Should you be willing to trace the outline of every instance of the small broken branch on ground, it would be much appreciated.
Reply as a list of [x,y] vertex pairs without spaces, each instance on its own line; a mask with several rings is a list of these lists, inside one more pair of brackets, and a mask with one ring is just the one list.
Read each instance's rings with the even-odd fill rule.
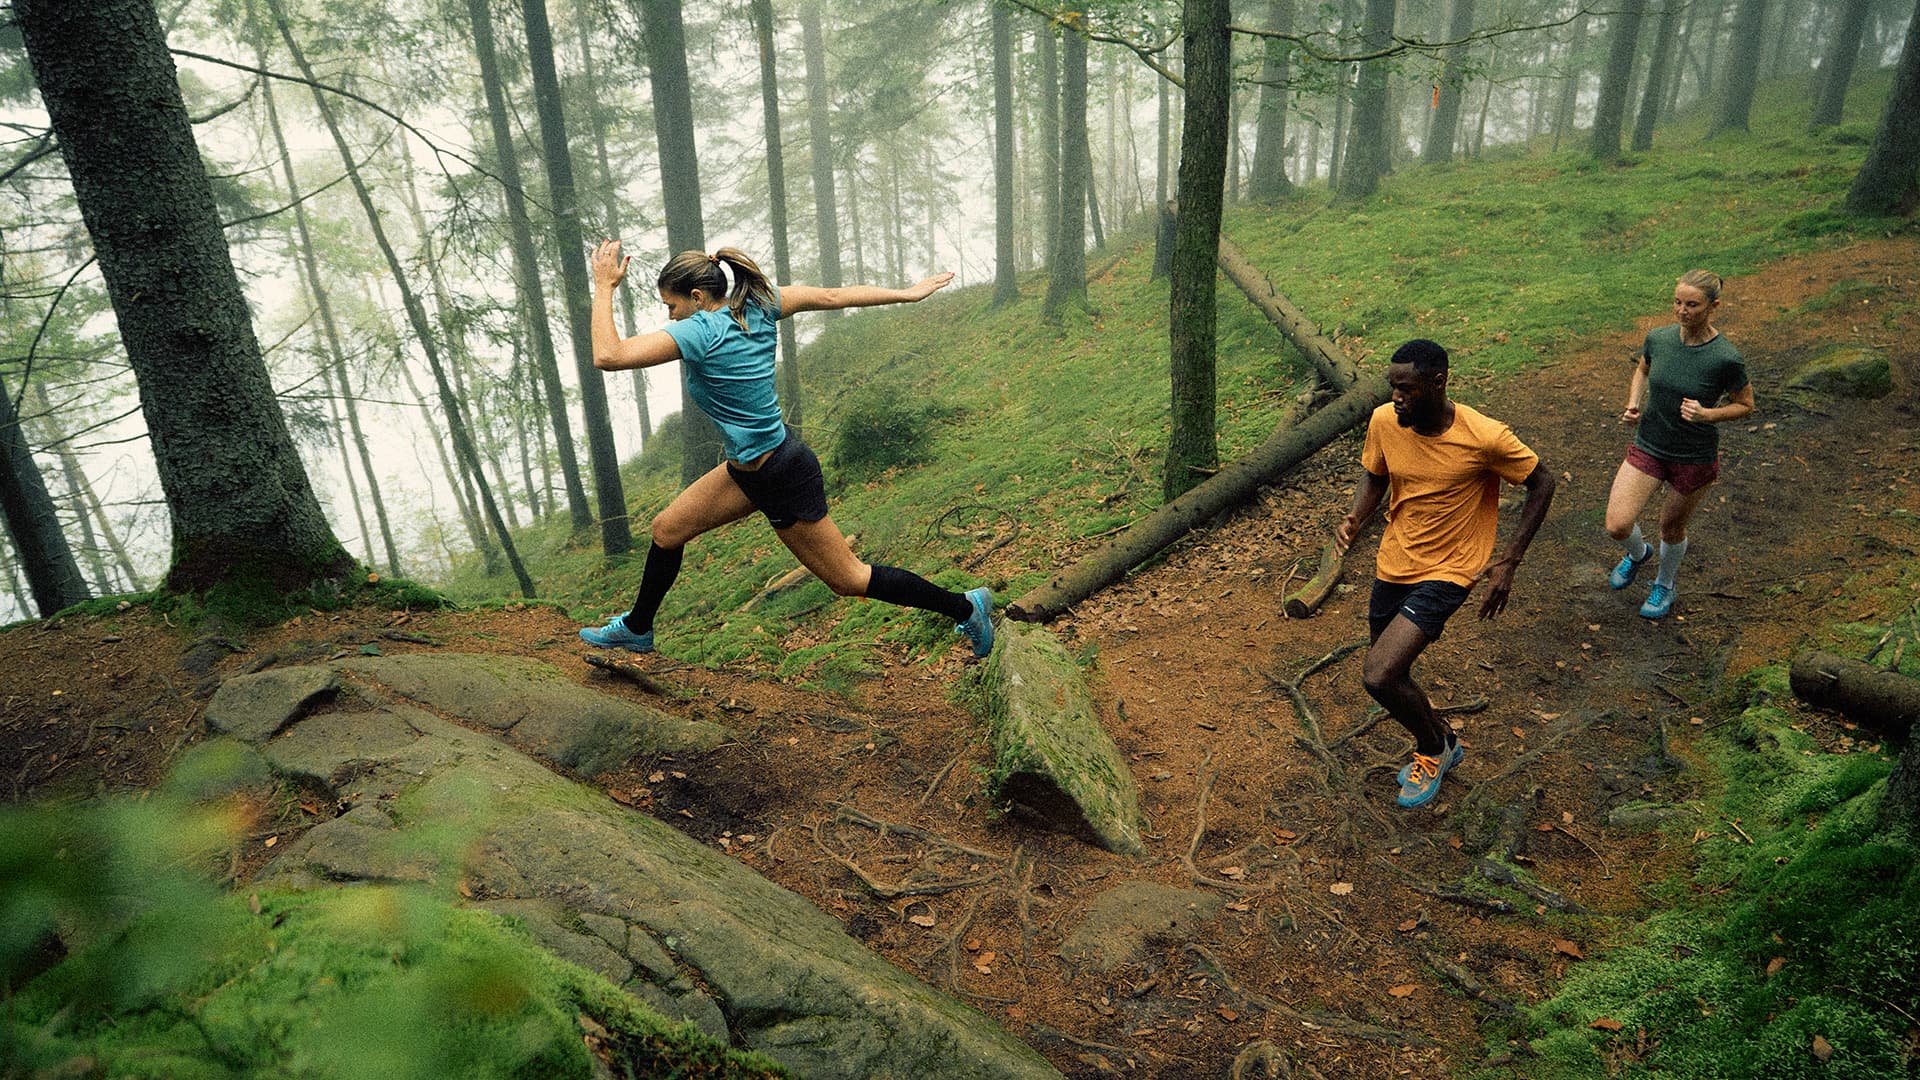
[[583,654],[582,659],[588,664],[633,682],[647,692],[660,696],[669,697],[677,696],[674,689],[661,682],[632,662],[596,653]]

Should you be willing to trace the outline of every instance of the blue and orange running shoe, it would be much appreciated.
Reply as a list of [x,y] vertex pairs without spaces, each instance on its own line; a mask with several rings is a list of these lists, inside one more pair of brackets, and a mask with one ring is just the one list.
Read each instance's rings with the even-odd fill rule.
[[966,592],[966,596],[973,608],[973,614],[965,621],[956,625],[955,631],[968,639],[975,658],[985,658],[991,653],[994,641],[994,630],[991,619],[992,613],[992,594],[988,587],[978,587]]
[[616,648],[638,653],[649,653],[654,651],[652,630],[640,635],[629,630],[622,615],[615,615],[602,627],[584,627],[579,630],[579,637],[588,644],[601,648]]

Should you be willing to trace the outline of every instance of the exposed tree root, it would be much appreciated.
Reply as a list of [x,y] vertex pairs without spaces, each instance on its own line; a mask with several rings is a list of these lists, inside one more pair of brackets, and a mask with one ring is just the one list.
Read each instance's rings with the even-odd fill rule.
[[1439,885],[1422,880],[1384,857],[1376,856],[1373,862],[1399,875],[1408,888],[1423,895],[1459,905],[1507,915],[1517,914],[1518,910],[1510,903],[1502,899],[1474,894],[1452,887]]
[[1492,992],[1464,967],[1432,951],[1424,951],[1422,956],[1426,963],[1458,987],[1471,999],[1486,1005],[1498,1015],[1511,1016],[1517,1013],[1516,1007],[1504,998]]
[[1378,1026],[1330,1014],[1296,1009],[1274,999],[1248,991],[1237,984],[1210,950],[1198,944],[1190,944],[1185,948],[1205,964],[1207,974],[1218,980],[1224,990],[1249,1005],[1339,1035],[1368,1042],[1407,1047],[1432,1047],[1438,1044],[1422,1035]]

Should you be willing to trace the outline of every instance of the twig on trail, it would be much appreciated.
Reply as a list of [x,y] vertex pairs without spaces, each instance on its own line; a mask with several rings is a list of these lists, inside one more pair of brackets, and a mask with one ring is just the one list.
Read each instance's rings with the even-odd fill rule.
[[1603,854],[1591,844],[1563,824],[1554,824],[1554,830],[1565,834],[1573,838],[1584,846],[1599,862],[1603,872],[1603,880],[1611,880],[1613,876]]
[[1382,856],[1375,856],[1373,862],[1401,876],[1408,888],[1416,892],[1448,902],[1506,915],[1519,914],[1518,910],[1510,903],[1502,899],[1477,895],[1458,889],[1427,882]]
[[924,807],[944,780],[966,754],[964,750],[957,754],[940,770],[916,804],[917,808]]
[[1136,1052],[1122,1047],[1081,1038],[1059,1030],[1043,1022],[1035,1021],[1031,1024],[1032,1029],[1041,1034],[1087,1049],[1119,1055],[1123,1060],[1137,1056]]
[[822,852],[840,863],[856,876],[869,891],[882,899],[898,899],[906,897],[940,895],[964,888],[996,882],[1001,876],[998,872],[974,878],[911,885],[907,884],[889,885],[871,876],[852,859],[832,850],[819,832],[824,820],[815,823],[812,829],[813,837]]
[[1245,990],[1230,977],[1217,957],[1203,945],[1189,943],[1185,950],[1200,958],[1226,991],[1246,1003],[1267,1011],[1338,1034],[1370,1042],[1411,1047],[1431,1047],[1439,1044],[1421,1035],[1354,1021],[1337,1015],[1295,1009],[1277,1000]]
[[594,653],[582,655],[582,659],[589,665],[606,671],[633,682],[645,691],[659,696],[670,697],[676,696],[673,690],[630,662]]
[[408,643],[432,646],[438,646],[444,644],[443,640],[428,635],[405,631],[390,629],[379,632],[379,636],[384,639]]
[[887,832],[897,833],[1005,865],[1009,861],[1006,855],[984,851],[964,845],[943,836],[913,826],[890,822],[874,818],[849,805],[842,803],[834,806],[835,818],[875,828],[884,837]]
[[1255,894],[1269,892],[1271,888],[1210,877],[1202,873],[1196,864],[1196,856],[1205,831],[1206,809],[1214,776],[1211,767],[1213,751],[1207,748],[1197,774],[1200,782],[1196,803],[1194,830],[1187,849],[1180,859],[1194,883],[1208,886],[1239,894]]
[[1737,819],[1722,817],[1748,845],[1753,845],[1756,841],[1741,828]]
[[1517,1008],[1509,1001],[1493,993],[1464,967],[1429,949],[1421,954],[1426,963],[1455,984],[1471,999],[1486,1005],[1499,1015],[1510,1016],[1517,1014]]

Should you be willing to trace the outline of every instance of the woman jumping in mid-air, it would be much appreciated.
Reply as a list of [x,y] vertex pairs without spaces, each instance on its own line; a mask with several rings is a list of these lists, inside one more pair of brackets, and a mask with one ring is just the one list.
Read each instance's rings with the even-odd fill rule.
[[1720,472],[1717,424],[1744,419],[1752,413],[1756,401],[1741,353],[1711,324],[1723,284],[1719,274],[1694,269],[1677,280],[1673,300],[1676,323],[1649,332],[1630,381],[1623,421],[1637,425],[1637,433],[1613,481],[1605,516],[1606,533],[1625,546],[1624,556],[1610,573],[1610,587],[1624,590],[1656,550],[1644,539],[1636,518],[1663,481],[1672,489],[1662,505],[1656,578],[1638,614],[1648,619],[1663,619],[1673,607],[1677,569],[1687,549],[1687,523]]
[[697,479],[651,520],[651,543],[632,611],[579,633],[591,645],[647,653],[654,649],[654,616],[680,569],[684,547],[691,539],[760,510],[800,562],[839,596],[859,596],[932,611],[953,619],[978,658],[990,654],[993,641],[991,593],[985,586],[956,594],[900,568],[862,563],[828,515],[823,476],[816,455],[785,427],[774,385],[776,320],[801,312],[917,302],[952,282],[951,272],[931,276],[906,289],[859,286],[828,288],[794,285],[775,287],[749,257],[729,247],[710,254],[691,250],[675,256],[657,277],[658,294],[671,320],[665,329],[622,339],[613,320],[612,294],[624,279],[631,257],[621,257],[619,241],[607,240],[596,247],[591,260],[594,282],[592,337],[595,367],[605,370],[631,369],[683,360],[692,400],[723,432],[726,460]]

